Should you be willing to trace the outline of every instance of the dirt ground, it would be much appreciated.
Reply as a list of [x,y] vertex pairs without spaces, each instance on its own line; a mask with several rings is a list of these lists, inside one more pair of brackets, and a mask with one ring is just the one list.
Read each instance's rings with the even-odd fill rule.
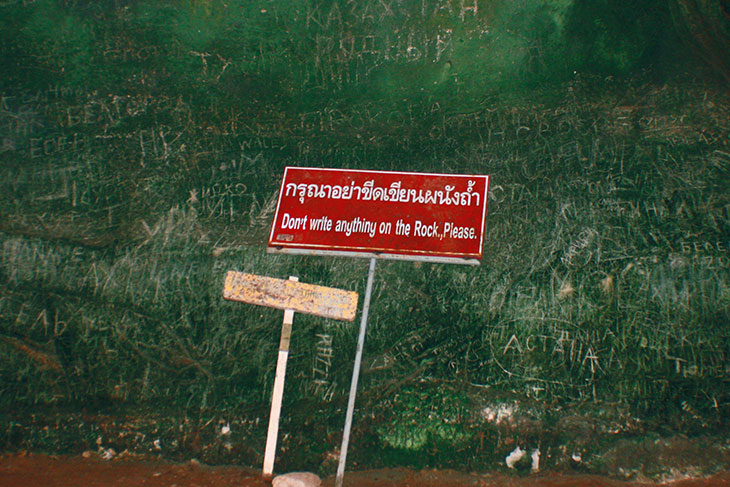
[[[270,483],[261,478],[260,471],[235,466],[217,467],[209,466],[193,461],[185,463],[169,463],[151,459],[125,458],[106,461],[96,455],[78,456],[58,456],[20,453],[0,455],[0,486],[7,487],[227,487],[270,487]],[[385,469],[387,470],[346,472],[345,487],[556,487],[634,487],[660,484],[624,482],[595,476],[550,474],[540,474],[520,477],[501,474],[469,474],[452,471]],[[660,485],[676,487],[711,487],[730,486],[730,471],[710,478],[680,480]],[[333,487],[334,477],[323,479],[323,487]]]

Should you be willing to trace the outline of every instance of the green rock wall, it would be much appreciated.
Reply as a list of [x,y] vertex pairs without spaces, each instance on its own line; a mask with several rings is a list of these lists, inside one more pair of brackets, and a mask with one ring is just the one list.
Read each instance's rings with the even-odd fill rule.
[[[265,243],[285,165],[488,174],[492,177],[483,263],[479,268],[391,262],[378,265],[359,405],[379,414],[355,433],[364,451],[410,452],[430,448],[429,461],[442,465],[438,451],[460,452],[495,427],[481,413],[495,401],[532,401],[547,408],[584,401],[614,405],[678,431],[712,431],[727,418],[730,291],[730,158],[727,92],[700,63],[674,5],[607,1],[292,1],[288,2],[4,0],[0,6],[0,406],[6,426],[3,447],[44,445],[43,437],[16,433],[32,423],[18,411],[162,411],[206,425],[219,415],[236,416],[249,436],[239,442],[257,444],[263,435],[282,313],[221,300],[223,275],[232,269],[363,291],[367,265],[359,260],[266,255]],[[322,457],[338,444],[356,337],[354,326],[300,315],[295,321],[284,408],[307,403],[312,414],[288,418],[282,428],[296,443],[296,431],[317,422]],[[260,452],[219,447],[216,452],[255,464]],[[177,439],[172,426],[167,433],[181,452],[195,445]]]

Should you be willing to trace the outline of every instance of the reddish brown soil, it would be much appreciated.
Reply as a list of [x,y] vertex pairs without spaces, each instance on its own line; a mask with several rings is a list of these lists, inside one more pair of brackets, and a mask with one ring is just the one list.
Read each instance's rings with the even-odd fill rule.
[[[238,467],[212,467],[193,462],[176,464],[153,460],[133,459],[119,459],[105,461],[96,456],[53,456],[30,454],[8,454],[0,456],[0,487],[229,487],[269,487],[270,483],[263,480],[259,471]],[[552,487],[637,487],[657,484],[623,482],[594,476],[574,476],[549,474],[521,477],[504,475],[468,474],[451,471],[388,469],[375,471],[348,472],[345,477],[345,487]],[[730,471],[708,479],[684,480],[662,485],[676,487],[713,487],[730,486]],[[333,487],[334,478],[326,478],[322,487]]]

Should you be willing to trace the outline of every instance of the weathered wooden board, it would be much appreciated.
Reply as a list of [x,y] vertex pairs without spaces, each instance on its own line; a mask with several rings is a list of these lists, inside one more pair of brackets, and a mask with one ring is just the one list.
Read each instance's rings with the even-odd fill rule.
[[356,313],[358,297],[356,292],[286,280],[233,271],[229,271],[226,276],[223,295],[225,299],[286,310],[291,309],[297,312],[346,321],[353,321]]

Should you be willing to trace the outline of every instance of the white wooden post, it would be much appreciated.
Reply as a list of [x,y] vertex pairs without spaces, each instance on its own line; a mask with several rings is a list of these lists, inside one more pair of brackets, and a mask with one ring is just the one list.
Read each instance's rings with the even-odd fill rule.
[[[294,312],[291,308],[284,311],[284,314],[275,377],[265,451],[263,467],[263,476],[270,479],[273,475],[273,471],[278,435],[281,407],[282,402],[289,348]],[[289,280],[294,281],[298,281],[298,277],[290,276]]]

